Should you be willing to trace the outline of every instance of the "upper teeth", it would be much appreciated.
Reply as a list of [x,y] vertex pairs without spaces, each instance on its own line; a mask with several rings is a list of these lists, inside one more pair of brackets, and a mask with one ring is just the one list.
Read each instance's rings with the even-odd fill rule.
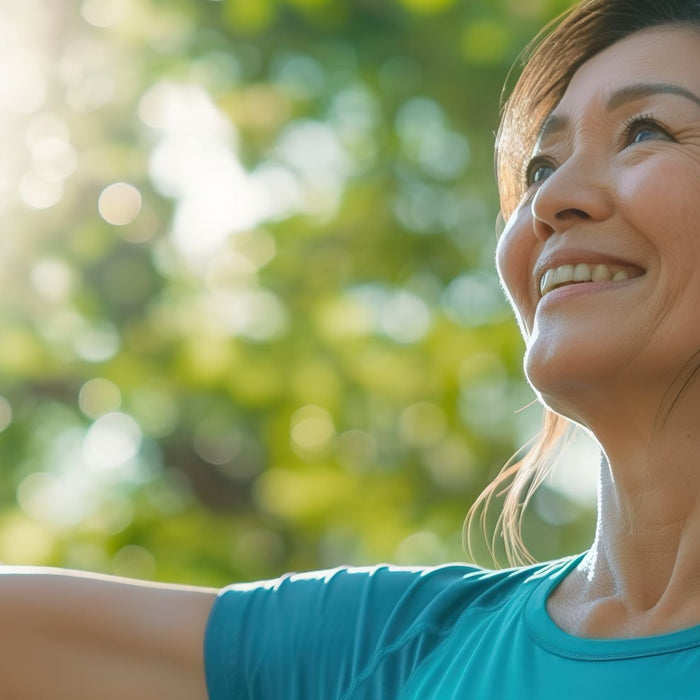
[[569,264],[547,270],[540,280],[540,291],[542,296],[555,288],[566,284],[584,282],[620,281],[629,279],[630,275],[627,270],[620,267],[615,268],[604,264],[591,265],[583,263],[575,264]]

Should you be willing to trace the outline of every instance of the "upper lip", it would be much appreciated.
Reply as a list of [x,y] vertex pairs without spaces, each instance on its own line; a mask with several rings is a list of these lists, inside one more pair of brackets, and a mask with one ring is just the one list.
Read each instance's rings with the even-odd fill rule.
[[560,249],[546,254],[539,258],[534,267],[534,278],[539,297],[540,280],[547,271],[564,265],[575,265],[581,263],[592,265],[601,264],[612,266],[616,265],[628,268],[635,268],[644,273],[644,269],[641,265],[612,254],[582,249]]

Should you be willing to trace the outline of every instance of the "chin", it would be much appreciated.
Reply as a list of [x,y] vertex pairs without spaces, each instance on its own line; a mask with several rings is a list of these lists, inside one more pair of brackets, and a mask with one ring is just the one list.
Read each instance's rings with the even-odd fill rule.
[[573,398],[575,404],[586,395],[599,389],[611,386],[614,378],[620,372],[620,364],[613,361],[612,352],[604,350],[597,344],[571,342],[554,345],[550,343],[535,342],[528,347],[524,360],[524,367],[526,378],[545,405],[568,418],[576,419],[567,408]]

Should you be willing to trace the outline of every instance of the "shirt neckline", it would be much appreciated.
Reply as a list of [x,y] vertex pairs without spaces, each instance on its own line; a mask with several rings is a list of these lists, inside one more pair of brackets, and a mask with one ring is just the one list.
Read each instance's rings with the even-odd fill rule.
[[532,577],[541,579],[535,586],[525,605],[525,620],[528,631],[533,640],[546,650],[557,655],[582,660],[610,660],[642,657],[674,652],[700,646],[700,625],[661,635],[619,639],[601,639],[577,637],[566,632],[559,628],[549,615],[546,608],[547,599],[554,589],[581,561],[587,552],[555,562],[539,571]]

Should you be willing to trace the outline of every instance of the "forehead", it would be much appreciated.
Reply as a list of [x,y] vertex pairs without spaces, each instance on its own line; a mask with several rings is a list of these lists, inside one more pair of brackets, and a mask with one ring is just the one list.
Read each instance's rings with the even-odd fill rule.
[[700,28],[691,27],[665,26],[639,31],[619,41],[588,60],[574,75],[561,101],[554,111],[558,114],[567,113],[598,99],[605,101],[613,92],[628,85],[648,82],[674,84],[696,91],[700,88]]

